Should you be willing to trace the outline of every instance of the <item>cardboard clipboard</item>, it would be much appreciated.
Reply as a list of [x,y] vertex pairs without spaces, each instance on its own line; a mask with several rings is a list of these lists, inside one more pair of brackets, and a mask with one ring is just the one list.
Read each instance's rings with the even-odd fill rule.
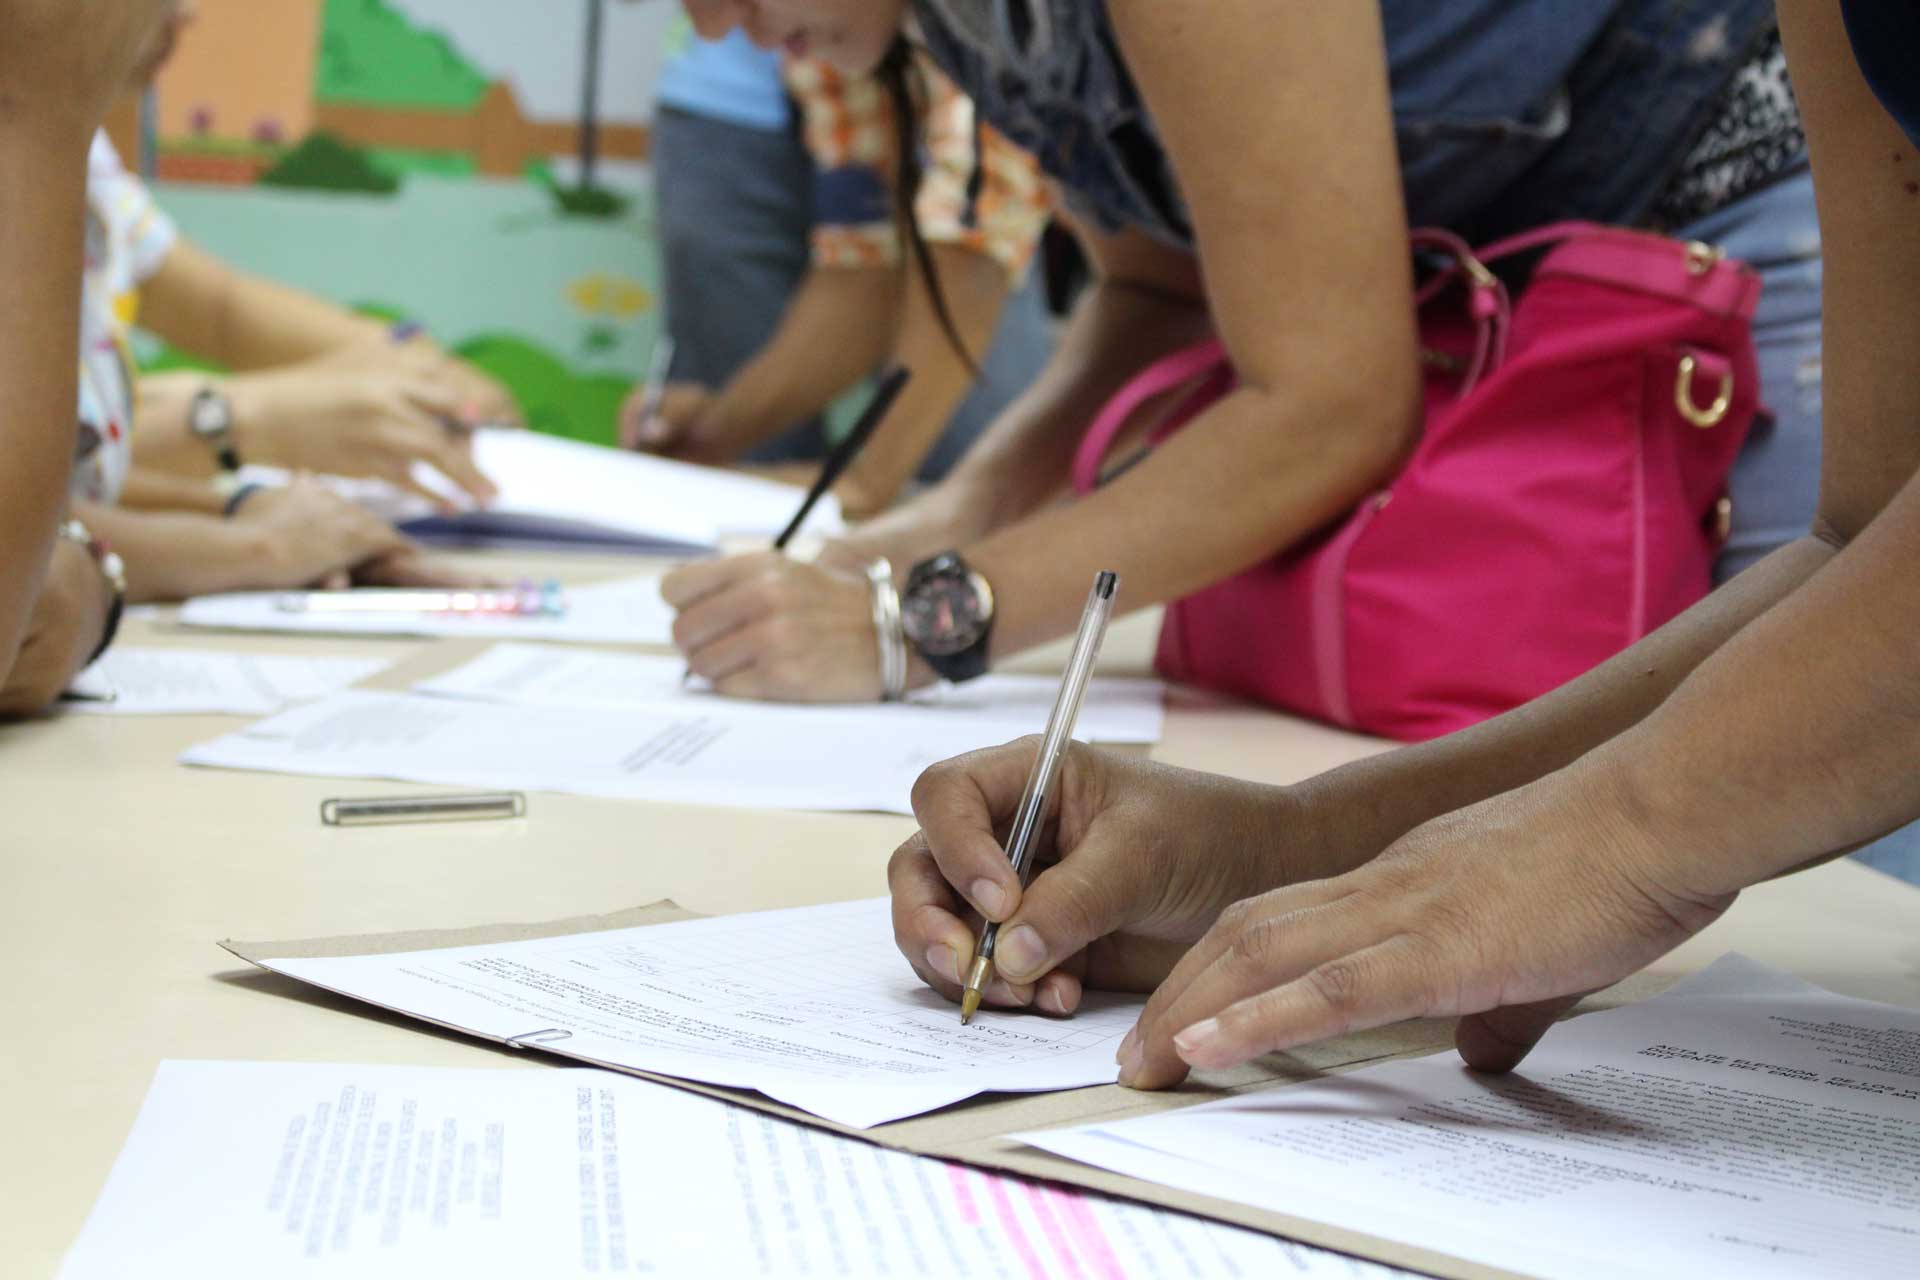
[[[541,1027],[508,1037],[487,1036],[405,1010],[346,996],[359,1004],[381,1008],[512,1051],[546,1053],[701,1094],[885,1147],[989,1169],[1037,1178],[1222,1221],[1381,1263],[1457,1280],[1524,1280],[1515,1273],[1388,1239],[1119,1175],[1036,1150],[1006,1136],[1014,1133],[1122,1120],[1282,1086],[1392,1059],[1452,1049],[1452,1020],[1421,1020],[1342,1037],[1286,1055],[1272,1055],[1230,1073],[1213,1073],[1169,1092],[1143,1093],[1111,1085],[1035,1094],[984,1095],[939,1110],[866,1129],[845,1127],[753,1092],[637,1070],[573,1054]],[[219,945],[238,958],[265,968],[269,961],[379,955],[555,938],[702,918],[669,900],[609,914],[545,922],[258,943],[225,940]],[[1673,980],[1644,973],[1585,999],[1569,1016],[1620,1006],[1660,992]]]

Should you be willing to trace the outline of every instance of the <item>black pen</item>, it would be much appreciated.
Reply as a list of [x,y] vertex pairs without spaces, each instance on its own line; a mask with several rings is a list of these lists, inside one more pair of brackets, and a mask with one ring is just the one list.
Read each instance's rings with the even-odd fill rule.
[[909,380],[912,372],[904,366],[895,366],[882,376],[868,406],[846,437],[830,452],[818,477],[790,522],[773,544],[775,550],[784,550],[798,533],[815,506],[852,463],[871,438]]

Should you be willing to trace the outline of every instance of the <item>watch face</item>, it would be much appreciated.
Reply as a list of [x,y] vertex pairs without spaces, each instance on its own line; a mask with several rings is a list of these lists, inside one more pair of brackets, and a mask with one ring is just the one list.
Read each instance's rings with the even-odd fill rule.
[[229,404],[223,397],[216,394],[204,393],[195,397],[190,407],[189,422],[191,430],[197,435],[204,437],[220,436],[231,427],[231,412]]
[[976,644],[987,630],[991,605],[972,574],[962,570],[942,570],[929,574],[911,586],[902,603],[902,622],[907,635],[925,655],[943,656],[961,653]]

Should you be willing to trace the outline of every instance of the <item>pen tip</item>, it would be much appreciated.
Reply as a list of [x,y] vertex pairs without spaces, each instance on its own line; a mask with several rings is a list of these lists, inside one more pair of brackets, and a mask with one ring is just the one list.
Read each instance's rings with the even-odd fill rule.
[[969,989],[963,991],[961,1005],[961,1022],[963,1026],[969,1025],[981,1002],[981,993],[975,990]]

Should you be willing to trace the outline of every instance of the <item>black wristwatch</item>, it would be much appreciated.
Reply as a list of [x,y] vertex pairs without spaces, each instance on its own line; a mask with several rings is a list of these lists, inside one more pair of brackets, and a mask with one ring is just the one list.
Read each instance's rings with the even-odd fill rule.
[[987,672],[995,602],[990,584],[955,552],[945,552],[919,564],[912,569],[901,597],[902,624],[907,638],[934,671],[944,679],[957,683],[973,679]]
[[209,386],[196,393],[189,407],[188,424],[192,433],[213,452],[223,473],[235,473],[241,469],[242,463],[233,440],[234,412],[230,399],[218,388]]

